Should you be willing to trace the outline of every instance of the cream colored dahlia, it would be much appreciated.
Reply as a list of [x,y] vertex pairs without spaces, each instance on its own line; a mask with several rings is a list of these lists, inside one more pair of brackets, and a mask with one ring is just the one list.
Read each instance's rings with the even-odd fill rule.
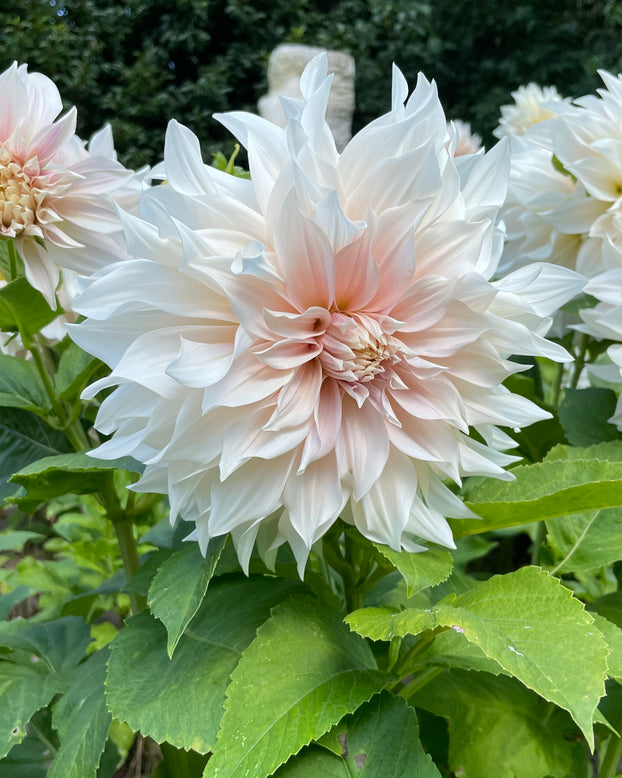
[[498,127],[493,131],[495,137],[500,138],[511,135],[521,135],[529,128],[556,115],[558,106],[553,104],[568,102],[559,93],[555,87],[548,86],[542,87],[532,82],[510,93],[515,103],[501,106],[501,116]]
[[471,515],[447,485],[473,473],[511,479],[504,467],[515,459],[504,452],[513,442],[499,427],[522,427],[548,415],[526,399],[508,392],[501,382],[522,367],[508,359],[513,354],[543,355],[559,361],[569,359],[564,349],[544,339],[551,313],[581,287],[574,273],[563,268],[536,264],[493,283],[504,238],[496,216],[505,196],[509,161],[504,143],[488,153],[454,158],[435,86],[421,76],[411,97],[401,72],[394,71],[392,109],[360,131],[339,155],[324,117],[330,84],[324,55],[309,64],[301,81],[303,99],[285,101],[288,123],[283,129],[254,115],[238,112],[217,116],[247,149],[252,180],[237,179],[203,165],[197,137],[174,121],[168,126],[162,175],[168,182],[142,195],[142,218],[126,215],[123,220],[131,259],[102,269],[89,279],[74,308],[89,318],[71,330],[76,343],[111,365],[111,375],[88,388],[87,398],[115,385],[98,410],[97,429],[113,436],[95,452],[102,458],[131,454],[147,465],[137,490],[169,493],[172,520],[179,516],[197,526],[195,535],[204,551],[210,538],[230,532],[245,568],[254,545],[269,560],[283,542],[290,543],[302,571],[310,549],[341,515],[367,538],[396,548],[419,549],[422,540],[454,546],[447,518]]
[[534,260],[545,260],[571,267],[589,278],[622,265],[622,79],[600,70],[607,89],[598,90],[600,96],[591,95],[575,100],[573,104],[559,103],[555,117],[530,129],[520,138],[511,138],[512,166],[508,199],[504,213],[508,234],[508,244],[504,258],[504,267],[513,267]]
[[27,66],[14,63],[0,77],[0,239],[14,239],[25,266],[26,278],[53,305],[59,277],[58,266],[87,274],[123,255],[123,235],[112,196],[118,195],[120,205],[129,206],[140,197],[140,180],[116,161],[109,127],[92,138],[88,147],[75,135],[76,115],[75,107],[60,118],[56,118],[62,110],[61,98],[54,83],[42,74],[27,72]]

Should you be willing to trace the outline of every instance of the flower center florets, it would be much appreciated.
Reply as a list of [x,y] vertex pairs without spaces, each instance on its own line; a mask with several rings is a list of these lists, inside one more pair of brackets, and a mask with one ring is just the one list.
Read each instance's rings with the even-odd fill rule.
[[36,185],[36,181],[23,166],[14,160],[5,148],[0,148],[0,234],[10,237],[15,237],[35,223],[37,207],[42,196],[40,189]]
[[332,377],[343,381],[367,383],[400,360],[398,353],[401,345],[397,339],[384,331],[379,322],[373,318],[364,314],[346,314],[336,312],[331,314],[331,321],[321,339],[323,349],[319,356],[325,373]]

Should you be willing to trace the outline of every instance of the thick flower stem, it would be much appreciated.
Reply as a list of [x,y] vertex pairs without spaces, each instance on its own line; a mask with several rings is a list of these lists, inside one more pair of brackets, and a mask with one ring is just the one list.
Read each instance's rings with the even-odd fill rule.
[[422,652],[435,638],[438,633],[445,630],[445,627],[441,627],[429,631],[420,636],[415,644],[411,648],[400,664],[396,672],[396,673],[400,678],[409,672],[409,668],[415,656]]
[[8,250],[10,273],[10,281],[16,280],[18,276],[18,261],[16,248],[13,240],[8,240]]
[[[136,540],[134,536],[133,525],[130,521],[124,520],[112,522],[116,534],[120,549],[127,581],[129,581],[137,572],[140,566]],[[136,592],[129,590],[129,594],[132,613],[135,614],[144,609],[146,605],[146,598],[142,595]]]
[[599,778],[614,778],[618,773],[618,766],[622,757],[622,736],[611,735],[607,743],[603,760],[599,773]]
[[36,367],[58,423],[65,433],[76,451],[81,451],[90,448],[89,442],[85,432],[78,420],[71,422],[63,404],[58,398],[51,378],[46,368],[42,354],[36,342],[22,335],[22,340],[31,353]]
[[[127,582],[131,580],[140,568],[140,562],[134,530],[133,522],[127,516],[120,502],[114,487],[113,475],[110,474],[106,489],[101,496],[108,517],[113,525],[119,545]],[[146,607],[146,597],[130,590],[129,594],[132,613],[136,614]]]
[[588,344],[589,342],[589,336],[583,333],[581,340],[578,353],[575,358],[574,368],[569,387],[574,389],[577,388],[578,383],[585,364]]
[[411,681],[398,692],[398,695],[408,700],[418,692],[422,688],[445,670],[445,668],[436,666],[430,666],[425,669],[411,680]]
[[559,404],[561,393],[563,379],[565,371],[565,367],[563,363],[558,363],[554,386],[552,392],[552,404],[556,409]]

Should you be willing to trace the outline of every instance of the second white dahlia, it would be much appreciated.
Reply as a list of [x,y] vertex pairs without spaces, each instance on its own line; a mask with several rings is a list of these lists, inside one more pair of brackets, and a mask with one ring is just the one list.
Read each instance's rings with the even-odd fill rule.
[[172,513],[196,525],[196,536],[203,550],[212,537],[231,532],[244,566],[255,543],[267,558],[284,542],[290,543],[302,570],[311,547],[341,515],[372,541],[415,550],[422,539],[453,546],[446,518],[470,515],[446,483],[475,473],[511,479],[503,467],[514,460],[504,452],[513,442],[499,427],[521,427],[547,416],[541,409],[504,388],[500,382],[522,367],[509,360],[511,354],[543,355],[558,360],[569,359],[564,349],[544,339],[551,313],[581,287],[573,272],[539,264],[493,282],[504,238],[495,218],[506,193],[508,158],[503,143],[489,153],[454,158],[435,86],[421,76],[411,97],[401,73],[394,71],[392,110],[360,131],[339,155],[324,117],[330,85],[322,55],[307,66],[301,82],[303,99],[284,101],[289,123],[283,129],[253,115],[237,112],[217,117],[248,150],[251,180],[237,179],[203,165],[196,136],[175,122],[169,124],[162,175],[167,182],[143,195],[142,218],[124,217],[129,252],[136,257],[101,270],[92,277],[74,307],[89,318],[71,331],[76,342],[111,365],[112,374],[88,389],[88,397],[109,386],[118,387],[101,404],[96,426],[113,437],[96,451],[102,458],[131,454],[148,465],[137,489],[169,493]]
[[532,82],[520,87],[511,93],[514,103],[501,106],[501,116],[498,127],[493,131],[494,136],[500,138],[511,135],[521,135],[531,127],[554,116],[556,112],[552,108],[551,103],[557,103],[562,104],[567,101],[559,93],[555,87],[551,86],[542,87]]

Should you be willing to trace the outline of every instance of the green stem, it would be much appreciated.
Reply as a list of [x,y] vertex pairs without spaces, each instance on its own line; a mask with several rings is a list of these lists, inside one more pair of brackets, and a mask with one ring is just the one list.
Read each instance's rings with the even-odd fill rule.
[[417,693],[417,692],[441,673],[443,672],[445,668],[436,666],[429,666],[411,680],[398,694],[408,701],[413,696]]
[[557,363],[557,372],[554,385],[553,384],[552,399],[552,405],[556,408],[558,407],[560,399],[562,383],[565,370],[565,367],[563,363]]
[[611,735],[607,743],[602,764],[599,773],[599,778],[614,778],[618,773],[618,768],[622,754],[622,736]]
[[[119,545],[127,582],[131,580],[140,568],[140,562],[134,530],[134,526],[120,502],[114,486],[114,476],[111,472],[107,480],[106,488],[101,495],[102,501],[108,518],[112,522]],[[129,594],[132,612],[134,615],[146,607],[146,600],[144,596],[130,590]]]
[[10,270],[10,281],[16,280],[18,276],[18,263],[17,252],[15,246],[14,240],[12,239],[8,241],[8,250]]
[[64,431],[75,450],[80,451],[91,448],[86,434],[78,418],[72,420],[68,414],[62,401],[58,398],[51,378],[46,366],[39,346],[35,341],[22,332],[22,341],[31,354],[54,413],[60,427]]
[[345,556],[347,564],[344,573],[344,581],[346,601],[346,608],[349,613],[360,608],[362,604],[362,593],[359,586],[364,553],[362,549],[356,545],[352,538],[347,533],[345,536]]
[[574,369],[570,383],[570,388],[575,389],[577,386],[586,361],[587,348],[589,341],[589,336],[583,333],[581,340],[578,353],[575,359]]
[[[140,566],[140,562],[137,547],[137,543],[134,534],[134,526],[130,521],[124,520],[117,521],[113,520],[112,523],[116,534],[120,549],[127,581],[129,582],[139,570]],[[142,595],[136,592],[129,590],[129,594],[132,613],[135,614],[144,609],[146,605],[146,598]]]
[[410,665],[415,656],[422,652],[435,638],[438,633],[448,628],[445,627],[440,627],[433,630],[430,630],[423,634],[410,649],[402,661],[396,673],[400,677],[401,677],[408,673]]

